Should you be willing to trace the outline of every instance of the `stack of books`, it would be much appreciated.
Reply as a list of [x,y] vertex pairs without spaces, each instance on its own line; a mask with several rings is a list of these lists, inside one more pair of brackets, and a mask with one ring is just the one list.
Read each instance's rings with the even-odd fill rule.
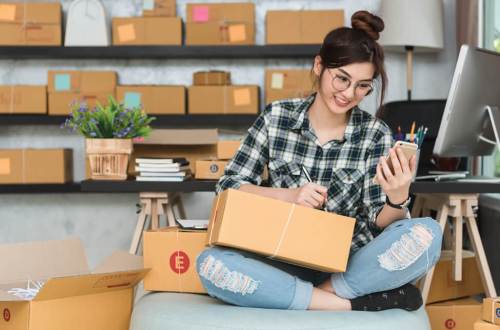
[[191,177],[191,173],[189,169],[189,162],[184,158],[137,158],[136,161],[135,171],[139,173],[136,178],[137,181],[158,181],[177,182],[181,182]]

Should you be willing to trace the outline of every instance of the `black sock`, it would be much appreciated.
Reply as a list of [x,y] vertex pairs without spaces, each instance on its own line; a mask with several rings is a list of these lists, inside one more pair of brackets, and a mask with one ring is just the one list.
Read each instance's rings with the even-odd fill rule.
[[418,309],[423,303],[420,290],[411,284],[407,284],[398,288],[386,291],[373,293],[350,300],[351,304],[352,310],[363,311],[378,311],[397,308],[400,309],[404,309],[408,311],[413,311]]

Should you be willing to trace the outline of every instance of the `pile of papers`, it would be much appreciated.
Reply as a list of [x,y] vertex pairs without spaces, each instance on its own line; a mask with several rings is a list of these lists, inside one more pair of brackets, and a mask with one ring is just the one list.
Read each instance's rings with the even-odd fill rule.
[[138,172],[137,181],[158,181],[177,182],[181,182],[192,176],[189,167],[189,162],[184,158],[137,158],[136,161],[135,171]]

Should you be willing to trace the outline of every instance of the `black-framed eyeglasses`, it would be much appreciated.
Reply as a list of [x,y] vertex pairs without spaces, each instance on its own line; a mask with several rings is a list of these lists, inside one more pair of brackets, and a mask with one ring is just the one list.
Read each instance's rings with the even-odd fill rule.
[[[326,72],[327,70],[332,78],[331,85],[335,90],[342,91],[347,90],[351,86],[352,82],[347,76],[340,74],[333,74],[327,67]],[[373,90],[373,81],[357,81],[354,87],[354,92],[356,97],[360,98],[369,95]]]

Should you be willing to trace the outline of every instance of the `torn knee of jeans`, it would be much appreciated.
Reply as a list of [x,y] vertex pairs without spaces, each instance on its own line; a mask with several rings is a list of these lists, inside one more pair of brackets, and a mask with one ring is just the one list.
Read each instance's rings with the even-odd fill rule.
[[426,226],[422,224],[416,224],[411,228],[409,233],[403,234],[400,239],[392,244],[391,247],[382,254],[378,256],[378,260],[381,267],[390,271],[402,270],[413,264],[422,254],[428,250],[434,237],[432,231]]
[[207,280],[217,287],[224,290],[228,290],[234,293],[238,293],[242,295],[251,294],[258,288],[259,282],[246,275],[239,272],[229,270],[220,260],[216,260],[212,255],[208,255],[200,264],[199,275]]

